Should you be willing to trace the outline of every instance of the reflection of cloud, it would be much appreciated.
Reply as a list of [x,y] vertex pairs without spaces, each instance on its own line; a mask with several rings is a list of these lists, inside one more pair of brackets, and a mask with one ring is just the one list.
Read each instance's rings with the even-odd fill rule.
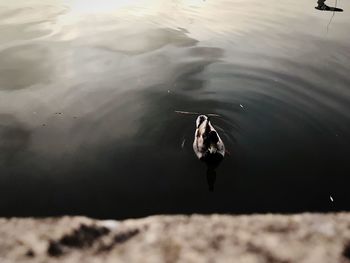
[[100,35],[100,38],[89,39],[89,44],[111,51],[120,52],[127,54],[139,54],[159,49],[169,44],[179,46],[189,46],[193,45],[198,42],[194,39],[187,36],[183,31],[165,28],[157,28],[145,30],[136,28],[130,33],[124,32],[120,38],[120,32],[113,34],[110,32]]
[[[192,150],[186,146],[182,151],[179,145],[184,134],[190,142],[193,135],[193,122],[174,113],[176,109],[196,110],[203,111],[215,109],[216,103],[213,99],[199,99],[190,92],[193,88],[199,92],[204,89],[207,81],[201,74],[207,66],[218,61],[222,55],[222,51],[216,48],[196,46],[197,42],[181,30],[163,29],[153,29],[139,37],[145,44],[133,48],[135,55],[131,56],[94,48],[71,54],[64,63],[75,70],[72,82],[68,78],[64,88],[53,84],[39,90],[20,90],[16,96],[18,108],[24,105],[29,112],[36,111],[25,120],[32,125],[31,136],[31,147],[23,156],[14,151],[14,155],[21,158],[16,165],[17,183],[32,178],[48,178],[65,185],[54,194],[52,204],[66,208],[77,206],[68,212],[78,212],[84,210],[89,213],[102,203],[107,207],[116,207],[107,200],[127,199],[131,190],[134,194],[132,200],[118,204],[118,210],[125,214],[129,211],[145,213],[142,209],[146,202],[153,202],[158,194],[168,187],[170,181],[173,188],[180,189],[191,171],[198,163],[192,156]],[[24,96],[29,93],[39,94],[55,93],[54,98],[50,96],[42,96],[42,104],[29,103],[33,96]],[[24,201],[25,206],[33,208],[36,198],[48,200],[46,196],[47,192],[40,192],[36,196]],[[181,170],[169,171],[169,160],[177,160],[184,164]],[[90,201],[81,199],[88,191],[95,201],[95,205]],[[1,183],[9,188],[15,187],[12,182],[1,178]],[[124,46],[137,40],[135,35],[125,40]],[[58,104],[50,103],[50,98],[60,102],[61,110],[53,109]],[[74,86],[74,79],[84,79],[84,85]],[[195,178],[194,183],[205,183],[205,176],[201,179]],[[162,187],[153,189],[155,180]],[[29,186],[23,193],[30,193],[33,186]],[[105,58],[112,60],[111,64],[103,63]],[[12,211],[21,210],[12,203]],[[185,203],[184,196],[180,200],[180,191],[177,199]],[[18,178],[24,173],[27,179]],[[159,177],[167,172],[167,178]],[[121,63],[116,59],[121,58],[125,59]],[[62,110],[62,114],[51,113]],[[134,207],[129,209],[125,203]],[[19,199],[25,199],[20,193]],[[38,210],[45,211],[38,205]],[[31,170],[26,169],[30,163]],[[37,125],[33,125],[32,118]],[[172,162],[170,166],[178,164]],[[111,43],[107,40],[107,46]],[[39,118],[43,118],[40,124]]]
[[[186,205],[188,195],[184,195],[183,186],[205,184],[205,171],[199,171],[201,177],[191,177],[201,165],[193,156],[191,145],[194,123],[191,118],[184,118],[173,112],[177,109],[203,111],[214,110],[218,103],[212,98],[205,98],[195,95],[204,91],[208,80],[204,73],[208,65],[216,62],[222,58],[223,52],[219,48],[199,46],[199,42],[179,22],[167,27],[155,21],[146,22],[141,19],[131,19],[127,15],[101,16],[82,16],[66,22],[68,13],[58,18],[58,25],[62,30],[49,41],[39,41],[40,45],[28,45],[21,48],[12,48],[0,53],[9,63],[0,62],[0,70],[15,69],[18,79],[10,74],[0,80],[9,89],[18,89],[14,92],[1,91],[0,111],[14,112],[19,119],[28,125],[27,135],[8,126],[0,135],[8,143],[1,145],[0,150],[6,150],[8,156],[15,160],[2,169],[7,176],[0,177],[0,190],[11,189],[11,191],[0,191],[0,210],[5,214],[15,215],[23,212],[26,206],[28,215],[58,213],[91,213],[95,211],[98,217],[105,211],[106,216],[119,216],[147,213],[147,203],[155,203],[159,195],[174,189],[180,190],[173,195],[177,202]],[[24,89],[29,85],[48,83],[37,89]],[[181,139],[187,137],[188,144],[181,148]],[[9,131],[21,139],[13,140]],[[11,200],[7,203],[1,203],[1,199]]]
[[193,7],[197,7],[201,6],[206,3],[204,2],[207,0],[179,0],[175,1],[177,2],[183,6],[186,7],[186,6]]
[[[339,133],[339,145],[334,143],[327,132],[324,140],[317,139],[314,134],[335,130],[346,132],[348,119],[346,88],[348,81],[346,63],[348,47],[340,43],[348,43],[346,17],[340,17],[332,41],[322,40],[319,32],[311,29],[325,21],[319,15],[312,17],[307,3],[296,11],[294,1],[270,3],[240,0],[234,7],[229,1],[205,1],[201,8],[192,8],[193,3],[201,4],[200,0],[149,0],[154,6],[141,6],[115,10],[110,5],[129,5],[132,1],[107,1],[99,4],[96,11],[90,1],[77,0],[82,5],[73,7],[60,17],[54,9],[51,13],[40,5],[8,13],[5,18],[0,11],[1,22],[6,24],[6,31],[0,38],[14,46],[0,52],[0,112],[10,112],[14,117],[0,117],[0,159],[9,161],[6,167],[0,167],[0,212],[7,213],[5,207],[11,207],[12,215],[27,206],[30,215],[52,211],[97,213],[104,210],[106,216],[150,213],[153,208],[164,213],[177,207],[183,212],[203,209],[209,203],[202,200],[200,183],[205,184],[204,170],[196,177],[201,165],[194,156],[191,147],[195,116],[177,115],[174,110],[202,112],[218,112],[227,119],[214,122],[228,133],[225,143],[230,144],[232,122],[237,121],[242,127],[238,140],[248,157],[244,164],[251,169],[250,175],[268,174],[283,171],[292,176],[290,160],[294,160],[295,174],[301,174],[298,167],[313,174],[320,161],[329,157],[321,148],[329,148],[334,165],[343,158],[344,162],[330,167],[345,167],[345,151],[343,135]],[[230,193],[210,207],[232,208],[233,192],[226,184]],[[52,181],[59,184],[51,186],[58,191],[50,204],[47,187]],[[232,160],[222,162],[220,168],[232,174]],[[50,37],[44,32],[48,27],[52,33],[50,19],[57,29]],[[250,176],[242,176],[242,186],[250,185]],[[259,185],[267,177],[257,175],[255,184]],[[36,89],[24,88],[33,85],[48,82]],[[223,172],[218,170],[219,177],[218,184],[223,183]],[[323,158],[309,161],[316,153]],[[319,148],[314,146],[321,141],[328,142]],[[284,28],[289,28],[294,32],[290,37]],[[33,38],[38,44],[25,45]],[[249,192],[246,187],[238,189],[242,193]],[[180,145],[185,137],[186,143],[183,150]],[[224,57],[225,63],[213,64]],[[238,206],[244,207],[247,202],[237,202]],[[277,150],[266,152],[273,145]],[[239,150],[227,147],[236,154]],[[35,184],[38,177],[42,184]],[[319,49],[331,51],[319,53]],[[110,13],[96,14],[105,10]],[[327,78],[322,77],[327,69]],[[337,107],[337,112],[328,110]],[[283,75],[277,73],[287,69]],[[241,102],[245,109],[238,107]],[[256,201],[252,195],[252,205]],[[280,141],[287,138],[286,144]],[[341,172],[331,171],[333,175]]]
[[[54,34],[59,30],[59,26],[57,22],[57,18],[66,12],[66,8],[62,7],[62,3],[56,3],[45,4],[46,0],[39,4],[39,0],[34,3],[30,1],[7,1],[6,5],[1,4],[0,13],[1,34],[0,35],[0,49],[2,50],[11,47],[25,44],[35,40],[44,39],[48,38]],[[60,0],[52,0],[56,1],[60,2]]]
[[94,0],[65,0],[64,2],[69,8],[71,13],[76,15],[89,14],[104,14],[116,12],[120,9],[127,8],[126,12],[127,11],[133,10],[134,12],[138,12],[138,14],[145,14],[162,11],[166,5],[168,8],[174,4],[179,7],[183,8],[190,7],[198,7],[204,4],[206,0],[180,0],[170,1],[170,4],[163,0],[117,0],[119,1],[111,0],[98,1]]
[[15,47],[3,50],[0,54],[0,90],[11,90],[27,88],[34,84],[45,83],[49,82],[52,68],[53,66],[48,59],[49,55],[48,50],[42,46],[34,45],[27,45],[25,46]]
[[[170,57],[166,56],[163,49],[153,53],[146,52],[143,56],[136,56],[129,59],[134,60],[133,67],[127,67],[128,71],[116,72],[110,69],[105,70],[104,65],[92,60],[94,66],[99,65],[99,74],[86,74],[86,69],[90,68],[80,57],[75,65],[84,65],[79,70],[78,76],[94,76],[90,83],[86,84],[81,88],[75,87],[64,91],[65,100],[60,103],[64,108],[62,118],[55,115],[48,116],[45,129],[38,129],[33,136],[34,146],[36,150],[45,152],[47,156],[61,154],[68,151],[74,151],[82,145],[94,147],[108,141],[115,141],[119,139],[137,137],[140,131],[144,139],[153,128],[148,126],[150,124],[160,128],[156,123],[164,117],[163,113],[174,115],[173,111],[180,108],[205,111],[215,106],[215,101],[203,100],[194,102],[195,98],[182,95],[171,95],[172,102],[167,98],[159,101],[168,88],[174,90],[173,83],[177,85],[175,89],[180,93],[192,90],[199,90],[204,87],[206,80],[195,77],[200,73],[210,64],[218,61],[222,55],[221,50],[216,48],[193,46],[197,42],[193,41],[191,47],[186,47],[183,51],[190,59],[181,62],[170,52],[174,47],[169,47]],[[176,37],[168,37],[162,44],[166,45],[171,44]],[[72,112],[86,112],[75,119],[72,118]],[[178,31],[164,31],[158,32],[168,34],[172,33],[178,36]],[[119,74],[124,74],[120,79]],[[159,89],[164,85],[164,90]],[[157,137],[150,140],[158,140]],[[184,40],[187,35],[183,35]],[[118,68],[122,67],[118,64]]]
[[117,0],[119,1],[111,0],[98,1],[92,0],[71,0],[65,1],[67,0],[63,1],[69,6],[70,12],[71,12],[76,15],[78,14],[99,13],[109,13],[114,11],[119,8],[127,7],[128,6],[132,6],[136,4],[140,5],[140,2],[144,2],[144,0]]

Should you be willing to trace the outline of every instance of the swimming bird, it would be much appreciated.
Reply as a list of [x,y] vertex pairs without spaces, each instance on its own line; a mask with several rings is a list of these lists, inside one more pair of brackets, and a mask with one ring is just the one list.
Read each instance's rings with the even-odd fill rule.
[[198,115],[196,122],[196,127],[195,136],[193,144],[193,148],[196,155],[199,159],[211,165],[216,165],[220,163],[220,161],[224,158],[225,154],[225,147],[219,135],[215,129],[210,122],[208,116],[204,115]]

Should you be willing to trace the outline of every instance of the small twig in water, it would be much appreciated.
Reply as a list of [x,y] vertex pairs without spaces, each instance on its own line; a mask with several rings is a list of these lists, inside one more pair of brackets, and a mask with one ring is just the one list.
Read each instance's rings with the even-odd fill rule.
[[202,115],[200,114],[206,115],[210,117],[221,117],[221,115],[210,113],[201,113],[195,112],[181,111],[177,111],[177,110],[173,112],[181,114],[196,115]]

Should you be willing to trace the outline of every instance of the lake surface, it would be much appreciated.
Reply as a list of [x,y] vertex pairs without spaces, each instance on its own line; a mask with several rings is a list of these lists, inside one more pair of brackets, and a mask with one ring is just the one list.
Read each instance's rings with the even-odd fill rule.
[[[125,218],[161,214],[188,213],[243,213],[325,211],[350,210],[350,1],[337,2],[344,12],[337,13],[315,10],[316,1],[201,0],[138,0],[132,1],[62,0],[4,1],[0,1],[0,216],[47,216],[67,214],[79,214],[102,218]],[[181,111],[220,114],[211,118],[230,153],[217,168],[214,192],[208,191],[205,164],[197,160],[192,148],[196,115],[175,113]]]

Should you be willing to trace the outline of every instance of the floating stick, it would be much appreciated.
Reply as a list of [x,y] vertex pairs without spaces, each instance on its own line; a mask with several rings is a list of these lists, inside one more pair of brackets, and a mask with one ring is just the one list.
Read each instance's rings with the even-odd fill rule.
[[183,114],[192,115],[201,115],[201,114],[205,115],[209,117],[221,117],[221,115],[210,113],[201,113],[195,112],[181,111],[177,111],[176,109],[175,113]]

